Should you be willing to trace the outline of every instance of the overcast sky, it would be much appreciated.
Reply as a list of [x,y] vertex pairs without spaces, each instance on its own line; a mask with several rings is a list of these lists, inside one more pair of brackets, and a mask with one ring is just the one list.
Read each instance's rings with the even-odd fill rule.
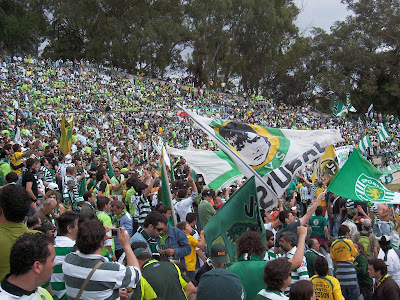
[[295,4],[300,8],[303,7],[303,9],[298,17],[296,23],[300,30],[301,31],[308,31],[313,27],[319,27],[329,32],[330,27],[332,26],[334,22],[339,20],[341,21],[345,20],[345,17],[351,13],[348,11],[346,5],[343,5],[340,0],[294,0]]

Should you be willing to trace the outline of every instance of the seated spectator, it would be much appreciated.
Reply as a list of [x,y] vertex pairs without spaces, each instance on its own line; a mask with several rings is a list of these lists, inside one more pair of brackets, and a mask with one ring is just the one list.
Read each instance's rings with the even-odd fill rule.
[[53,299],[47,290],[40,287],[49,281],[54,267],[55,250],[51,240],[41,233],[27,233],[19,237],[11,249],[10,258],[10,272],[3,280],[0,287],[0,299]]
[[88,300],[111,299],[119,299],[119,288],[135,287],[139,282],[141,275],[139,268],[139,264],[130,246],[129,240],[129,236],[122,227],[118,231],[118,238],[125,252],[127,265],[126,267],[118,262],[110,262],[104,257],[100,255],[104,246],[104,242],[106,235],[106,231],[102,223],[97,218],[84,220],[79,226],[76,241],[76,245],[79,251],[70,253],[65,258],[62,268],[64,274],[66,293],[69,298],[76,298],[84,282],[91,272],[93,268],[98,267],[98,271],[94,272],[82,294],[80,299]]

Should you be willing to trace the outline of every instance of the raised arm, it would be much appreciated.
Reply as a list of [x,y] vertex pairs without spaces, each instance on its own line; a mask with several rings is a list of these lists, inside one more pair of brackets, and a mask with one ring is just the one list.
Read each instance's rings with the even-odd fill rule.
[[323,192],[319,194],[315,202],[314,203],[307,212],[300,220],[300,225],[306,225],[311,217],[314,213],[316,209],[319,205],[320,201],[325,197],[326,192]]

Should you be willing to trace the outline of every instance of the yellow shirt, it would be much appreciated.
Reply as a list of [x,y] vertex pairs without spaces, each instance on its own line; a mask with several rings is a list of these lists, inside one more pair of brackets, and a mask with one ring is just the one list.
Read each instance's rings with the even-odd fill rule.
[[[21,161],[23,153],[21,152],[16,152],[12,154],[12,156],[11,161],[12,165],[16,166],[21,164]],[[20,177],[22,174],[22,168],[20,168],[12,171],[16,172]]]
[[352,241],[348,239],[344,238],[339,238],[333,242],[330,251],[330,256],[332,260],[341,261],[354,261],[355,257],[358,253],[358,251],[356,250]]
[[185,256],[185,260],[188,272],[189,271],[195,271],[196,261],[197,260],[196,249],[195,249],[198,242],[193,236],[189,235],[187,235],[188,240],[191,247],[191,252],[189,255]]
[[342,294],[340,285],[339,281],[335,278],[331,276],[327,276],[323,277],[316,275],[315,275],[309,279],[313,284],[315,292],[317,299],[322,300],[343,300],[345,299]]

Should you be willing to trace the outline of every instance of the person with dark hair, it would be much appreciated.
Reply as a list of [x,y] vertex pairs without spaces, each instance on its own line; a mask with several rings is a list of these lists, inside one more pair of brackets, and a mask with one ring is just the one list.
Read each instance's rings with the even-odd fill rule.
[[110,191],[108,183],[109,179],[105,168],[98,168],[96,172],[96,183],[94,189],[93,187],[93,191],[96,196],[96,198],[103,197],[107,197],[110,195]]
[[285,258],[278,258],[278,259],[271,261],[265,265],[262,278],[267,287],[260,290],[257,295],[253,298],[249,298],[247,299],[264,300],[288,300],[289,298],[284,295],[284,292],[291,283],[291,273],[292,265],[290,261]]
[[357,300],[359,296],[360,292],[357,277],[356,271],[354,267],[354,263],[355,257],[358,253],[350,239],[349,232],[350,232],[349,228],[345,225],[341,225],[338,232],[339,238],[332,243],[330,250],[330,256],[333,262],[337,269],[336,273],[336,277],[340,283],[342,292],[344,297],[349,300]]
[[135,213],[135,209],[133,204],[132,201],[132,197],[136,192],[134,188],[135,183],[136,185],[137,180],[136,175],[134,179],[132,175],[127,179],[126,184],[126,186],[125,203],[127,203],[129,207],[129,212],[131,215],[133,217]]
[[313,284],[317,299],[322,300],[326,299],[327,300],[343,300],[345,299],[342,294],[340,284],[338,280],[334,277],[328,275],[329,269],[328,263],[325,257],[321,256],[318,256],[315,261],[314,267],[316,274],[309,279]]
[[[196,226],[197,226],[197,217],[196,213],[191,212],[186,215],[186,221],[188,222],[192,229],[191,236],[192,236],[197,240],[199,237],[199,233]],[[204,253],[203,250],[198,247],[196,247],[196,254],[199,259],[200,268],[203,264],[204,263],[206,263],[206,258]]]
[[328,227],[328,223],[327,219],[323,216],[322,215],[323,211],[323,207],[322,206],[318,206],[315,211],[315,216],[312,216],[308,223],[308,224],[311,228],[311,238],[316,239],[317,239],[320,245],[326,250],[328,250],[328,248],[327,241],[328,243],[330,237]]
[[157,211],[162,214],[167,218],[168,222],[172,227],[173,225],[173,224],[170,219],[172,214],[172,211],[170,207],[165,205],[160,205],[157,210],[157,207],[156,210]]
[[296,221],[296,216],[291,212],[287,210],[280,211],[279,216],[279,220],[283,223],[283,228],[276,233],[275,238],[275,247],[278,248],[279,246],[280,235],[284,232],[289,231],[297,235],[297,227],[306,225],[314,213],[320,202],[325,196],[325,192],[319,194],[316,200],[313,204],[307,211],[307,213],[303,217]]
[[[129,235],[131,238],[132,234],[132,218],[130,214],[126,211],[126,207],[124,203],[120,200],[116,200],[112,202],[111,207],[114,214],[113,219],[113,224],[117,229],[121,227],[123,227]],[[122,255],[123,251],[122,245],[119,242],[118,237],[115,237],[114,239],[115,247],[115,251],[116,257],[118,260],[121,255]]]
[[25,157],[29,157],[33,152],[39,145],[40,144],[40,140],[36,140],[33,144],[30,150],[28,150],[24,152],[22,152],[22,146],[18,144],[14,144],[12,148],[13,152],[12,156],[11,157],[11,166],[14,171],[20,176],[22,175],[22,168],[24,164],[22,162],[22,158]]
[[190,186],[192,188],[191,191],[187,188],[180,188],[178,191],[178,198],[174,206],[175,210],[181,221],[187,220],[186,219],[186,214],[193,211],[192,203],[197,199],[198,194],[198,190],[194,180],[191,176],[191,173],[190,168],[187,173],[187,182]]
[[358,253],[355,258],[354,266],[356,270],[360,291],[364,298],[364,300],[371,300],[372,298],[373,286],[373,282],[368,273],[368,259],[364,251],[364,245],[359,242],[354,242],[354,245]]
[[368,262],[368,272],[370,277],[375,279],[375,287],[374,292],[372,298],[374,300],[383,300],[381,299],[390,300],[400,300],[400,289],[398,285],[394,279],[388,273],[388,269],[386,264],[383,260],[379,259],[369,259]]
[[[265,285],[262,279],[262,275],[264,271],[264,268],[268,261],[263,260],[265,248],[260,235],[253,231],[249,231],[242,234],[236,242],[237,246],[237,253],[238,261],[230,266],[229,270],[239,276],[245,289],[248,299],[254,299],[256,293],[265,287]],[[299,241],[298,249],[293,257],[289,258],[292,268],[296,269],[300,266],[303,260],[305,242],[305,238],[307,234],[307,229],[302,226],[298,227]]]
[[115,175],[111,178],[110,183],[111,181],[111,194],[117,196],[118,198],[118,200],[122,201],[123,189],[124,184],[125,184],[128,179],[125,179],[124,175],[121,172],[121,171],[120,167],[114,167],[114,173]]
[[[288,231],[283,233],[280,237],[279,244],[280,248],[285,252],[283,254],[279,254],[279,257],[284,257],[289,259],[293,258],[297,251],[298,247],[296,247],[297,243],[297,236],[293,233]],[[293,284],[300,280],[309,280],[309,276],[308,272],[306,259],[303,254],[302,261],[300,266],[294,269],[292,269],[291,274],[292,279],[291,283]],[[287,289],[287,293],[289,291],[290,285]]]
[[349,209],[347,214],[347,218],[342,224],[342,225],[346,225],[350,230],[349,235],[351,240],[354,241],[355,234],[358,232],[357,224],[356,226],[355,222],[358,221],[358,214],[356,210],[354,209]]
[[92,219],[86,219],[79,225],[76,242],[76,245],[79,251],[70,253],[65,258],[62,268],[64,275],[67,296],[72,299],[76,298],[79,291],[84,282],[92,270],[96,265],[101,264],[90,279],[88,284],[82,294],[80,299],[119,299],[119,288],[134,288],[139,282],[141,275],[137,258],[133,252],[129,242],[129,237],[124,228],[118,228],[118,238],[125,252],[127,267],[117,262],[109,262],[107,258],[103,257],[101,253],[104,247],[104,243],[106,235],[106,231],[100,220],[94,218]]
[[18,175],[14,172],[9,172],[5,177],[5,183],[8,184],[13,184],[17,183],[18,179]]
[[36,159],[30,158],[26,160],[26,166],[28,170],[23,174],[22,179],[22,186],[25,188],[29,195],[32,201],[30,210],[29,215],[34,215],[35,213],[39,211],[38,206],[42,203],[37,199],[39,194],[37,173],[40,167],[40,162]]
[[0,299],[53,299],[47,290],[41,287],[50,280],[54,265],[55,251],[51,239],[40,233],[26,233],[18,238],[11,249],[10,258],[10,273],[2,281],[0,287]]
[[167,226],[167,220],[164,215],[154,211],[149,213],[146,217],[142,227],[140,227],[136,233],[132,237],[130,241],[131,243],[140,241],[146,243],[149,250],[153,258],[158,259],[160,258],[159,247],[157,241],[154,239],[159,236],[162,231],[163,231],[165,226]]
[[[187,300],[187,296],[193,295],[196,291],[196,288],[187,276],[182,273],[177,265],[168,261],[158,261],[152,258],[152,255],[144,248],[138,248],[133,251],[137,257],[142,272],[142,276],[145,280],[141,280],[141,289],[140,296],[147,289],[151,289],[157,296],[164,299]],[[142,285],[146,283],[147,287],[145,289]],[[140,293],[136,289],[133,294]],[[147,299],[142,297],[141,299]]]
[[293,284],[290,289],[289,296],[289,300],[316,300],[316,293],[314,292],[314,288],[312,283],[310,281],[306,280],[300,280]]
[[0,265],[0,282],[9,271],[9,266],[10,250],[16,239],[25,233],[32,231],[27,228],[25,224],[23,224],[25,217],[28,214],[31,203],[30,197],[26,190],[18,185],[14,184],[12,185],[8,185],[0,190]]
[[51,278],[50,283],[55,296],[59,299],[66,299],[66,294],[64,278],[61,266],[65,259],[65,257],[68,253],[72,252],[74,247],[78,229],[78,222],[80,215],[78,212],[71,211],[67,211],[60,215],[58,222],[58,232],[54,242],[55,252],[56,253],[55,264]]
[[83,195],[84,202],[81,208],[81,215],[95,215],[96,213],[96,206],[95,202],[96,198],[93,192],[91,191],[85,191]]
[[198,211],[201,227],[202,228],[204,229],[207,224],[215,214],[216,212],[211,203],[212,202],[214,197],[215,197],[215,193],[212,189],[207,189],[202,191],[202,199],[198,207]]
[[146,170],[145,173],[145,177],[144,182],[139,181],[135,183],[134,188],[136,192],[131,198],[131,203],[134,209],[134,215],[132,215],[134,218],[134,226],[133,231],[137,230],[138,226],[142,226],[146,217],[151,211],[151,206],[149,200],[147,199],[153,187],[155,181],[152,177],[151,173]]
[[[112,222],[109,213],[111,209],[111,206],[110,199],[106,197],[101,196],[97,198],[97,206],[99,211],[98,211],[96,215],[98,219],[102,222],[103,225],[111,227],[112,226]],[[104,241],[104,248],[102,252],[101,251],[101,255],[110,257],[113,261],[116,261],[115,251],[115,247],[114,240],[110,237],[112,237],[112,233],[110,231],[105,234],[109,237]]]
[[391,240],[392,236],[383,235],[377,239],[380,246],[380,249],[377,258],[382,259],[387,264],[389,273],[392,277],[397,283],[399,286],[400,284],[400,258],[396,251],[392,248],[391,244]]

